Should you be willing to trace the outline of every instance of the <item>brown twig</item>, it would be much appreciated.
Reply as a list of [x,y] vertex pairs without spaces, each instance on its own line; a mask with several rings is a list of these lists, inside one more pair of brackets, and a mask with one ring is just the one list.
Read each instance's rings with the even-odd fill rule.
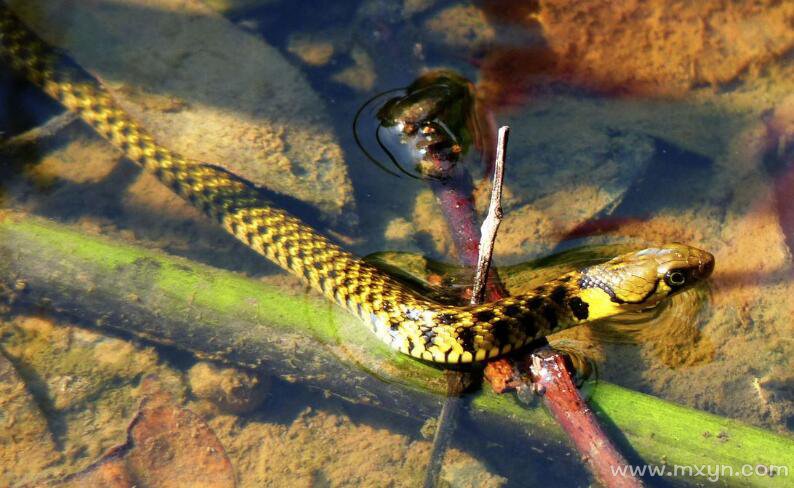
[[604,486],[610,488],[637,488],[643,486],[642,482],[627,469],[628,463],[611,442],[600,426],[598,420],[593,412],[588,406],[573,383],[568,364],[563,355],[547,346],[533,352],[530,356],[529,370],[535,392],[541,395],[546,406],[574,444],[582,459],[599,482]]
[[[445,189],[447,199],[439,198],[448,221],[451,216],[456,216],[459,224],[466,224],[452,231],[457,237],[456,242],[476,242],[476,247],[458,245],[458,254],[465,265],[472,262],[472,249],[476,249],[478,256],[470,303],[475,304],[482,303],[488,281],[494,243],[502,215],[501,198],[504,168],[504,158],[509,127],[500,127],[490,204],[488,214],[482,226],[479,243],[476,239],[476,228],[473,224],[473,208],[461,210],[461,205],[443,205],[450,198],[456,201],[470,201],[470,197],[461,193],[459,187],[449,186]],[[431,450],[430,460],[425,473],[424,488],[432,488],[437,486],[444,455],[449,445],[455,424],[462,405],[460,394],[463,389],[461,372],[447,371],[447,379],[450,385],[448,393],[439,416]],[[497,287],[491,287],[489,295],[494,299],[501,298],[501,290]],[[469,218],[464,217],[468,210]]]
[[775,203],[780,227],[783,233],[790,252],[794,252],[794,95],[789,95],[764,120],[766,132],[766,142],[762,158],[766,161],[773,161],[777,169],[774,173],[774,183]]
[[[568,435],[591,473],[607,488],[636,488],[642,486],[642,482],[628,471],[621,470],[627,463],[600,427],[596,418],[573,383],[573,375],[563,354],[545,347],[518,359],[504,359],[488,362],[485,373],[495,391],[501,392],[518,387],[542,393],[543,402]],[[504,176],[504,163],[509,127],[501,127],[499,131],[491,197],[488,214],[481,227],[475,279],[471,299],[472,304],[481,303],[486,291],[490,300],[503,298],[506,294],[497,289],[487,287],[490,275],[493,247],[502,216],[501,196]],[[437,485],[444,454],[448,446],[462,402],[460,397],[450,393],[445,402],[438,420],[424,486],[430,488]],[[459,225],[467,222],[465,210],[461,210],[459,202],[467,200],[458,187],[448,185],[446,198],[438,198],[450,225],[455,219]],[[472,242],[476,236],[476,227],[467,223],[458,228],[456,242]],[[473,246],[457,247],[462,261],[470,260]],[[443,204],[454,202],[455,206]]]
[[[446,221],[461,265],[468,269],[475,269],[479,258],[479,249],[480,233],[477,225],[478,217],[474,208],[473,195],[474,190],[471,176],[462,165],[457,165],[445,174],[446,178],[442,181],[432,181],[430,185]],[[485,285],[485,294],[488,301],[494,301],[506,297],[507,294],[495,270],[490,269]]]
[[[486,375],[495,391],[500,392],[512,387],[527,387],[524,379],[513,371],[531,371],[530,380],[534,391],[543,393],[543,402],[566,432],[588,467],[600,482],[610,488],[623,488],[643,486],[638,479],[617,469],[627,464],[605,434],[572,381],[573,376],[564,355],[546,346],[515,362],[505,359],[490,362],[486,368]],[[502,217],[501,194],[503,179],[505,150],[509,127],[501,127],[499,131],[490,207],[481,230],[480,253],[477,268],[477,277],[472,295],[472,304],[481,303],[484,284],[491,261],[493,246]],[[529,362],[530,367],[522,362]]]
[[472,292],[471,305],[481,304],[484,297],[485,286],[491,265],[493,250],[497,232],[503,216],[501,200],[503,183],[506,146],[509,133],[509,126],[504,126],[499,129],[491,195],[488,213],[481,227],[481,234],[475,280]]
[[643,486],[642,482],[627,469],[628,463],[620,453],[600,426],[597,418],[588,406],[573,382],[573,375],[565,355],[548,346],[544,346],[525,356],[508,359],[500,359],[489,362],[486,368],[485,375],[496,393],[503,393],[515,389],[522,400],[527,401],[526,396],[539,394],[545,406],[566,433],[585,464],[600,484],[608,488],[635,488]]

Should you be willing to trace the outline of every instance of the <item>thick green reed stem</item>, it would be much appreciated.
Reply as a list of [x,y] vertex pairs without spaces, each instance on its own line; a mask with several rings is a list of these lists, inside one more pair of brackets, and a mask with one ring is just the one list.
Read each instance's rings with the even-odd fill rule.
[[[419,419],[436,416],[444,397],[445,386],[442,371],[396,353],[371,336],[354,318],[303,287],[278,286],[154,251],[86,234],[40,218],[7,214],[0,216],[0,284],[7,290],[14,290],[16,303],[40,306],[78,318],[83,324],[121,330],[156,342],[170,344],[204,356],[267,372],[288,381],[301,383],[353,401]],[[637,454],[646,464],[678,466],[680,476],[723,470],[719,481],[728,486],[782,486],[794,476],[738,476],[744,465],[775,465],[794,470],[794,439],[601,382],[593,390],[589,402],[624,448]],[[500,425],[512,431],[522,431],[544,443],[563,443],[564,435],[553,419],[541,408],[526,408],[509,395],[496,395],[485,388],[474,397],[472,414],[492,425]],[[724,475],[730,469],[736,476]]]

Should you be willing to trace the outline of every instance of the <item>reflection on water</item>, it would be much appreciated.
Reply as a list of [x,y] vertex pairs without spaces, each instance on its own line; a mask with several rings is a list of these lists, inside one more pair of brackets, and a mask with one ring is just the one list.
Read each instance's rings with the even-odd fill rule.
[[[482,1],[211,2],[226,18],[196,0],[65,2],[9,2],[37,31],[97,74],[126,108],[164,144],[197,159],[214,162],[286,196],[283,204],[362,255],[393,250],[453,263],[454,240],[425,180],[390,176],[366,160],[349,128],[365,100],[444,67],[474,82],[479,105],[473,118],[458,118],[455,141],[443,148],[448,156],[467,153],[476,139],[489,151],[488,119],[512,126],[506,181],[505,216],[496,247],[496,262],[508,266],[541,258],[542,267],[502,267],[502,278],[514,293],[571,265],[543,258],[559,251],[580,252],[598,245],[634,247],[680,241],[713,251],[718,265],[709,286],[680,296],[657,315],[639,323],[613,322],[569,330],[550,340],[575,349],[594,362],[601,380],[776,431],[790,432],[794,421],[792,365],[794,165],[791,154],[794,117],[791,10],[786,2],[682,3],[656,2]],[[382,485],[417,486],[430,447],[415,422],[320,394],[299,384],[268,383],[266,401],[239,418],[227,401],[254,392],[245,378],[232,373],[197,375],[193,356],[76,328],[80,317],[38,316],[38,310],[14,311],[0,323],[0,388],[8,400],[0,420],[35,446],[22,470],[11,467],[24,460],[17,451],[2,451],[2,482],[32,482],[37,472],[72,473],[88,467],[112,447],[127,445],[128,422],[141,412],[142,377],[156,373],[173,409],[157,410],[166,418],[181,418],[183,405],[200,416],[226,451],[213,470],[233,469],[240,484]],[[129,162],[80,123],[32,133],[12,150],[8,142],[58,115],[62,110],[34,87],[0,69],[0,134],[4,208],[50,218],[92,234],[101,234],[261,278],[278,273]],[[464,420],[446,466],[448,482],[462,486],[583,485],[588,476],[563,447],[531,443],[522,435],[489,432],[475,421]],[[443,268],[409,263],[424,285],[443,296]],[[489,185],[482,170],[472,172],[476,209],[484,213]],[[415,165],[396,158],[404,170],[415,172]],[[385,129],[395,118],[381,117]]]

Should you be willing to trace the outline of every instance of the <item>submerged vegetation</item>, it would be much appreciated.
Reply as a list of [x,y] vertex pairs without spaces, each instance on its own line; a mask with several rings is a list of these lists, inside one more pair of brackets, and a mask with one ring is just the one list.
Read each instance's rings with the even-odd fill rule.
[[[648,245],[679,240],[714,252],[718,265],[710,285],[678,297],[660,312],[555,334],[549,342],[593,364],[596,370],[582,390],[631,464],[682,467],[675,482],[701,484],[711,473],[695,467],[794,466],[791,317],[794,312],[792,140],[794,115],[793,8],[785,2],[532,2],[380,1],[339,2],[314,9],[278,1],[127,0],[115,2],[7,1],[36,31],[104,81],[116,100],[164,145],[267,187],[278,204],[330,231],[334,238],[432,297],[454,302],[467,273],[449,266],[457,244],[433,193],[453,168],[469,170],[475,211],[484,214],[490,187],[485,166],[468,163],[491,146],[488,126],[492,118],[513,126],[503,220],[495,254],[501,277],[513,295],[565,270]],[[438,368],[398,355],[369,335],[357,320],[306,290],[233,240],[74,119],[58,117],[59,109],[39,91],[0,68],[0,175],[0,286],[4,300],[0,337],[0,484],[48,483],[65,486],[125,479],[131,484],[170,480],[187,485],[211,476],[217,486],[279,484],[417,486],[430,449],[427,440],[447,387]],[[582,485],[590,479],[549,414],[483,388],[467,399],[472,418],[464,420],[441,477],[452,486]],[[361,138],[387,153],[371,155],[390,173],[420,178],[395,178],[365,160],[349,133],[352,117],[368,97],[381,106]],[[727,486],[780,486],[785,477],[719,476]],[[173,449],[175,471],[148,470]]]

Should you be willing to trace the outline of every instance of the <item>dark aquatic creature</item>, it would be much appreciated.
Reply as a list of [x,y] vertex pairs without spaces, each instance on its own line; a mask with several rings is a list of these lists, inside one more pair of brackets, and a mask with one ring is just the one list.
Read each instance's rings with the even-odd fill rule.
[[[422,178],[444,179],[447,173],[468,154],[472,146],[483,147],[486,138],[481,123],[482,118],[473,83],[452,70],[435,70],[422,75],[404,90],[404,94],[390,98],[377,110],[376,116],[378,123],[375,133],[375,139],[379,147],[399,172],[410,176]],[[396,138],[398,143],[408,149],[411,166],[400,163],[384,140],[383,131]],[[369,158],[382,168],[387,168],[365,149],[358,132],[358,121],[365,108],[397,89],[372,97],[358,112],[354,124],[354,135],[359,146]]]

